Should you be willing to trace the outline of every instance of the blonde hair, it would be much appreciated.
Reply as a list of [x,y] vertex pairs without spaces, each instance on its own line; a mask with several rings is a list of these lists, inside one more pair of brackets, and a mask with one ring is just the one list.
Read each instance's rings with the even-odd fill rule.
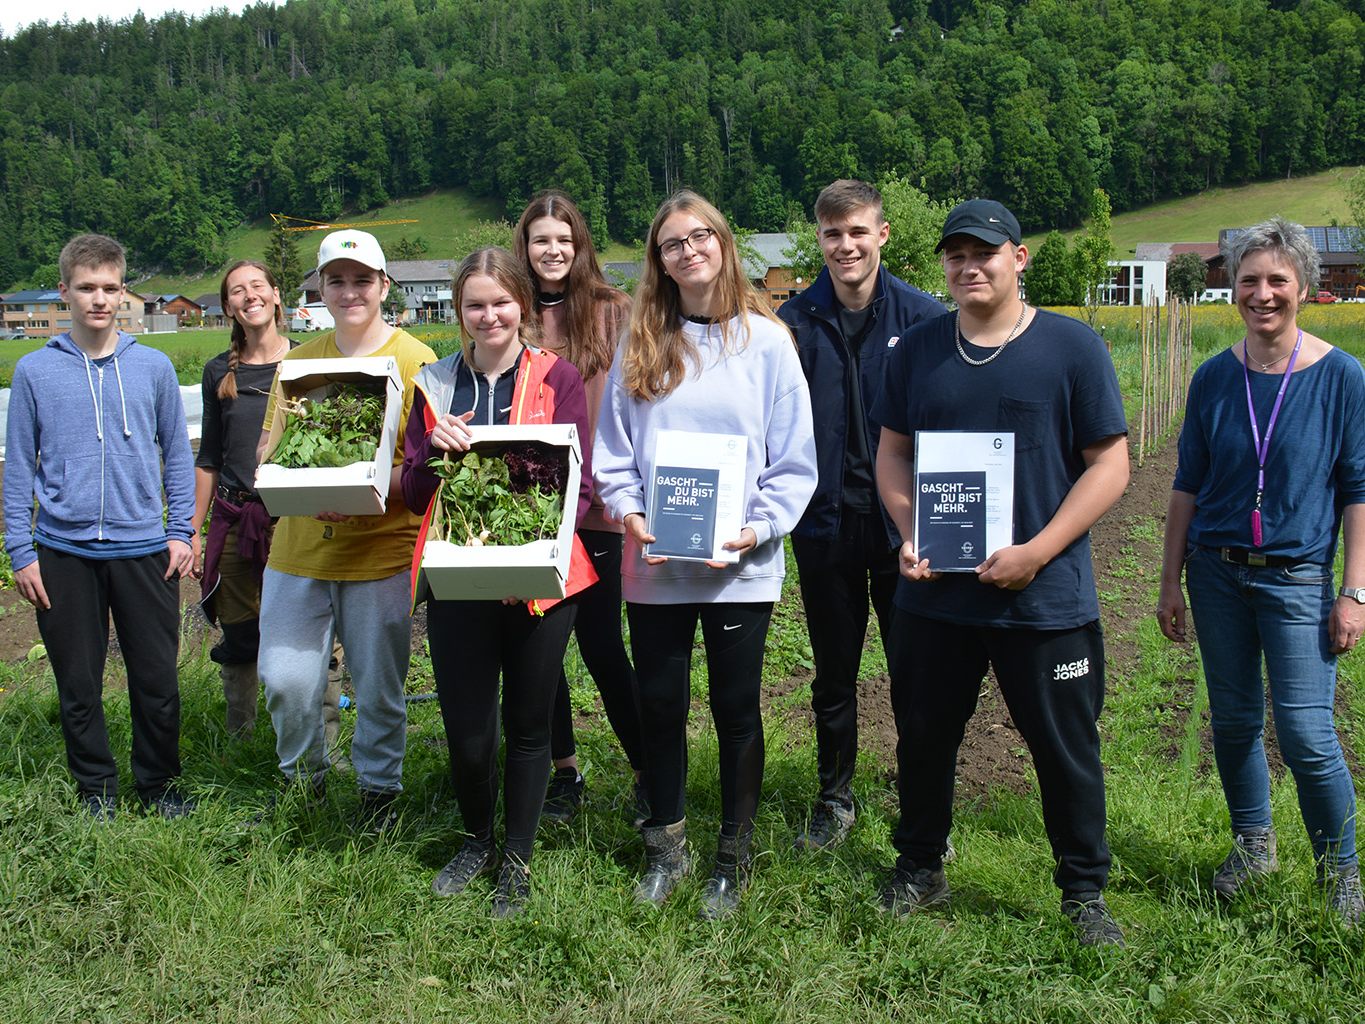
[[[695,373],[701,370],[699,352],[681,328],[683,316],[678,286],[664,271],[658,236],[664,221],[676,213],[690,213],[713,231],[721,263],[716,283],[723,348],[728,352],[739,352],[747,343],[747,320],[751,314],[782,324],[746,277],[735,239],[725,218],[710,202],[691,190],[679,190],[663,202],[656,213],[648,233],[642,274],[633,304],[622,363],[622,380],[629,394],[644,401],[664,397],[681,384],[690,366]],[[730,319],[740,318],[745,339],[732,338]]]
[[534,316],[534,293],[524,261],[520,261],[509,251],[500,247],[487,247],[472,252],[461,261],[453,275],[453,288],[456,313],[460,328],[461,349],[466,364],[473,366],[473,343],[464,327],[462,299],[464,290],[470,278],[477,276],[489,276],[508,292],[520,307],[521,318],[518,335],[520,341],[526,346],[537,346],[540,339],[540,328]]
[[67,242],[59,254],[59,273],[61,282],[69,285],[75,272],[79,268],[94,270],[105,266],[113,266],[117,268],[121,281],[126,275],[126,258],[123,246],[111,237],[95,233],[86,233],[74,237]]

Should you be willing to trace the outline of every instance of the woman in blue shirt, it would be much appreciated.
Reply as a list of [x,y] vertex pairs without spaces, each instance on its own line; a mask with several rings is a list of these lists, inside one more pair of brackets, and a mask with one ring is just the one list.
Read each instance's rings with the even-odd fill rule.
[[[1264,745],[1264,665],[1280,749],[1294,777],[1318,868],[1318,880],[1333,908],[1349,926],[1359,922],[1365,909],[1355,846],[1355,795],[1333,721],[1337,655],[1356,647],[1365,624],[1365,430],[1365,373],[1357,360],[1298,328],[1296,311],[1318,282],[1319,256],[1303,227],[1276,218],[1245,230],[1224,243],[1224,257],[1246,333],[1243,340],[1205,362],[1193,376],[1179,446],[1179,464],[1168,509],[1158,621],[1165,636],[1180,643],[1186,637],[1181,571],[1183,565],[1208,687],[1215,758],[1231,816],[1233,846],[1212,880],[1216,893],[1230,898],[1252,879],[1278,869]],[[1344,586],[1334,594],[1333,566],[1336,539],[1344,523]]]

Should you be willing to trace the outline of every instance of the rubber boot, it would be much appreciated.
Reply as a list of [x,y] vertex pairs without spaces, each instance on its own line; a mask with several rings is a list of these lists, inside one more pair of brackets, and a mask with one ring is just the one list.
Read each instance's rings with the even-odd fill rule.
[[641,830],[647,856],[646,869],[636,888],[635,893],[637,901],[660,905],[665,902],[675,887],[692,869],[691,857],[686,845],[685,818],[673,824],[661,826],[644,826]]
[[751,863],[752,826],[734,836],[720,835],[718,845],[715,866],[712,876],[704,885],[700,915],[703,919],[714,920],[728,916],[738,908],[742,892],[747,885]]
[[233,736],[248,740],[253,735],[257,715],[259,682],[256,665],[252,663],[224,664],[219,666],[226,703],[226,729]]

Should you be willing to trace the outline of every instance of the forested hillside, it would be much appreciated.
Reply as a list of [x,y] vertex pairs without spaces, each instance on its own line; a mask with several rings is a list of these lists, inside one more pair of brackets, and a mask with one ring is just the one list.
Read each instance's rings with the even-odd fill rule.
[[274,211],[325,219],[434,186],[452,185],[497,198],[514,214],[533,190],[553,183],[569,189],[591,214],[594,231],[625,240],[641,237],[658,200],[680,183],[697,187],[751,228],[778,229],[832,177],[900,172],[937,197],[989,194],[1010,203],[1028,231],[1076,223],[1095,185],[1108,189],[1115,211],[1214,185],[1293,175],[1365,158],[1364,0],[1049,0],[960,3],[935,0],[295,0],[234,15],[29,27],[0,45],[0,285],[53,261],[63,238],[80,228],[107,230],[129,242],[142,266],[184,268],[217,262],[227,227]]

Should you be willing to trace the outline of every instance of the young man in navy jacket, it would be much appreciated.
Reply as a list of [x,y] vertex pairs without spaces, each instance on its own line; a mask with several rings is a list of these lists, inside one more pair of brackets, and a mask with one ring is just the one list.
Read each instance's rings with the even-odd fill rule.
[[884,647],[890,643],[892,597],[896,586],[899,537],[878,498],[874,470],[879,430],[867,416],[880,394],[886,359],[904,332],[915,323],[945,313],[936,299],[896,278],[881,266],[881,249],[890,235],[879,190],[863,181],[838,180],[823,189],[814,207],[825,265],[811,287],[786,302],[778,313],[794,334],[811,394],[819,478],[814,496],[792,536],[816,670],[811,688],[816,727],[820,792],[807,827],[796,837],[797,848],[826,849],[844,840],[856,819],[851,787],[857,748],[856,684],[868,620],[869,594],[881,628]]

